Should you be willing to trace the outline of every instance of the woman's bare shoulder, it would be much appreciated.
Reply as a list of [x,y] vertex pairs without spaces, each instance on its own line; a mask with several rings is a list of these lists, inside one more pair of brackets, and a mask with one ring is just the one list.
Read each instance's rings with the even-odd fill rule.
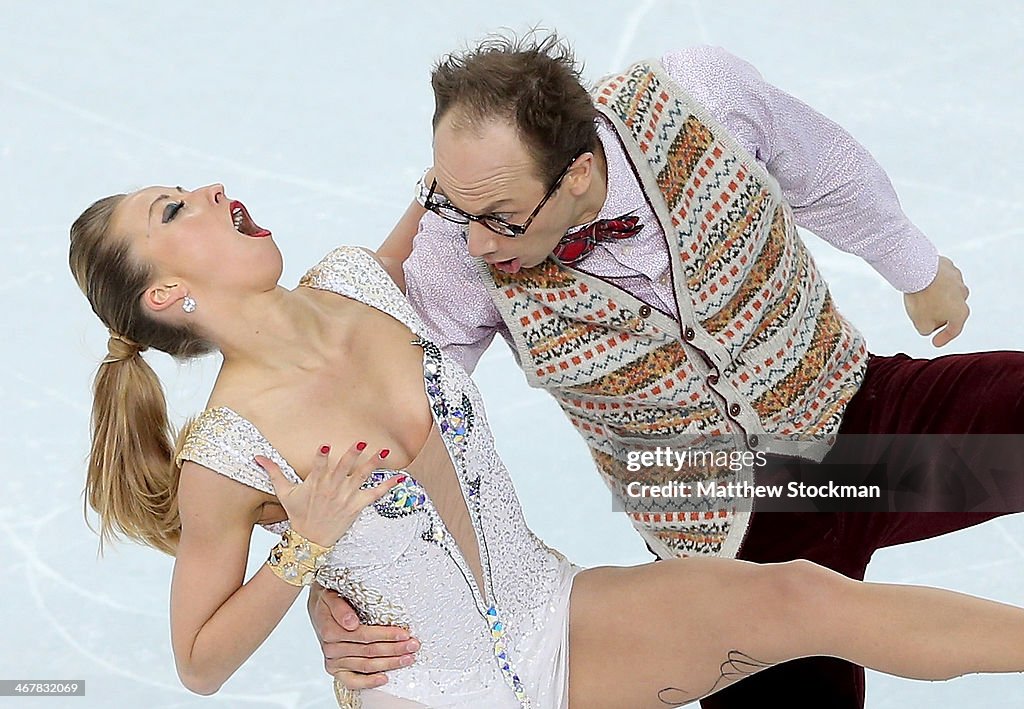
[[183,527],[190,526],[195,531],[222,530],[226,527],[253,526],[258,522],[264,504],[275,498],[265,493],[193,461],[183,461],[178,486],[178,505]]

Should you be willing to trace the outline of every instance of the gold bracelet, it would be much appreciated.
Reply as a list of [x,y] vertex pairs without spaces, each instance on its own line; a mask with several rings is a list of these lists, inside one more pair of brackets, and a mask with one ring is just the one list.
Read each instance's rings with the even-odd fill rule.
[[283,532],[281,541],[271,551],[266,563],[279,578],[294,586],[305,586],[312,583],[315,573],[325,562],[330,548],[315,544],[290,528]]
[[363,706],[360,692],[346,688],[339,679],[334,678],[334,690],[339,709],[362,709]]

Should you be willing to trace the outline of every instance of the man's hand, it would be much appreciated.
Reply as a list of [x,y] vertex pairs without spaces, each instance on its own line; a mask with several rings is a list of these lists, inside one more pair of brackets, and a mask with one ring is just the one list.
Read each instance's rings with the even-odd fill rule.
[[904,294],[904,305],[909,316],[920,335],[928,335],[940,328],[945,327],[932,338],[932,344],[937,347],[944,346],[960,334],[971,309],[965,304],[970,292],[963,281],[961,272],[950,259],[940,255],[938,271],[931,284],[921,291]]
[[362,625],[350,604],[337,593],[312,584],[307,607],[324,655],[326,671],[351,690],[379,687],[388,682],[384,672],[413,664],[415,651],[419,649],[419,642],[410,636],[406,629],[399,627]]

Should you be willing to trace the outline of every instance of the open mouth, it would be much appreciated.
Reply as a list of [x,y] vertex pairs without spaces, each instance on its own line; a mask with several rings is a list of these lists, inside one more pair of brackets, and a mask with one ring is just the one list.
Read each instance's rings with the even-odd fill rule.
[[253,238],[263,238],[271,235],[271,232],[257,225],[252,219],[243,203],[237,200],[232,200],[230,204],[230,210],[234,228],[242,235]]
[[503,261],[495,262],[492,265],[498,270],[510,274],[516,274],[521,268],[521,262],[519,258],[514,258]]

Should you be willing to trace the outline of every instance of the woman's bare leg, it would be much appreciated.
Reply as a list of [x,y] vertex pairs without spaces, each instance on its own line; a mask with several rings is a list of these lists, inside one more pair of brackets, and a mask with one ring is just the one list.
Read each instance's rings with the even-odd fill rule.
[[661,709],[694,701],[770,665],[815,654],[839,657],[882,672],[918,679],[944,679],[975,672],[1024,672],[1024,609],[949,591],[924,587],[859,582],[805,561],[761,565],[736,560],[695,558],[664,561],[637,567],[604,567],[581,572],[574,582],[570,606],[570,709]]

